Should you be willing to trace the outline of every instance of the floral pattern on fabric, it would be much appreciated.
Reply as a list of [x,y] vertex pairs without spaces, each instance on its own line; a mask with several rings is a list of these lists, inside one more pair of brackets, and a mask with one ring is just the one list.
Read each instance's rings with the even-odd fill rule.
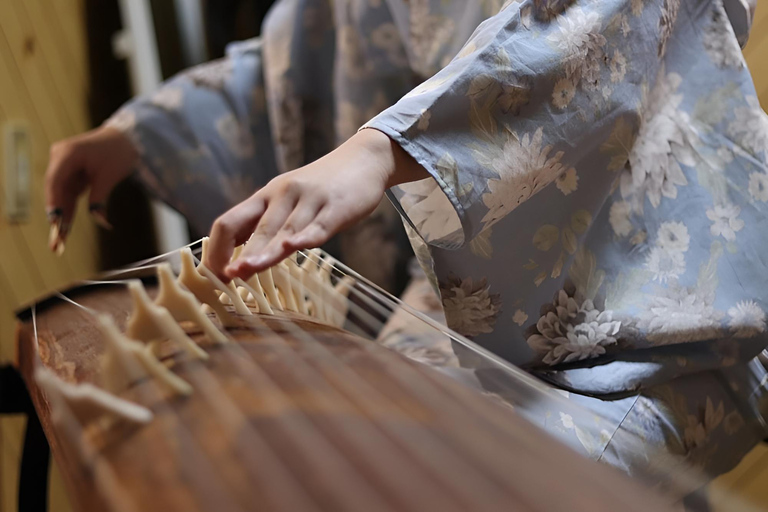
[[[645,454],[631,436],[687,457],[714,475],[731,467],[764,434],[760,416],[766,414],[765,368],[753,359],[766,348],[766,269],[763,227],[768,207],[768,123],[739,50],[748,37],[754,1],[727,0],[278,0],[265,21],[262,40],[231,45],[227,58],[179,75],[153,94],[132,101],[109,122],[129,135],[143,157],[137,173],[144,183],[204,232],[215,217],[279,174],[321,157],[363,125],[386,133],[426,168],[432,178],[392,189],[388,194],[405,221],[407,235],[449,324],[485,348],[544,379],[604,420],[599,426],[580,424],[563,412],[538,403],[517,410],[587,455],[633,472],[635,456]],[[384,203],[369,221],[337,240],[342,260],[384,285],[393,280],[406,237],[393,210]],[[386,343],[430,364],[455,366],[456,359],[402,331]]]

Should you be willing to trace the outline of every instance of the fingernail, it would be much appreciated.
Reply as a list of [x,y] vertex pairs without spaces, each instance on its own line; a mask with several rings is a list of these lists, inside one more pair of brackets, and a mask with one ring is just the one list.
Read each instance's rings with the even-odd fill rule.
[[107,219],[106,214],[106,206],[102,203],[91,203],[89,206],[89,212],[97,224],[103,228],[109,230],[114,229]]
[[49,234],[49,247],[57,256],[61,256],[63,254],[65,247],[65,242],[69,229],[69,224],[64,223],[60,218],[51,225],[51,228]]
[[59,235],[59,222],[53,222],[50,228],[48,243],[50,251],[56,251],[58,243]]
[[100,211],[91,211],[90,213],[92,217],[97,224],[103,228],[107,230],[112,230],[113,226],[109,222],[104,214]]
[[59,208],[53,208],[45,212],[49,223],[52,224],[60,220],[63,214],[63,209]]

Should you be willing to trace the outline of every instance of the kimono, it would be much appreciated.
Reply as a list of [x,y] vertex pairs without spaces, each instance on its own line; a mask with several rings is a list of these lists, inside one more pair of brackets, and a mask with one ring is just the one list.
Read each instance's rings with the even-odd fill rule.
[[[768,118],[760,106],[740,49],[747,37],[755,4],[745,0],[526,0],[520,1],[460,0],[279,0],[265,20],[263,39],[231,45],[226,59],[185,72],[149,96],[132,101],[108,122],[130,135],[142,155],[139,177],[157,194],[202,227],[280,172],[301,166],[331,150],[361,127],[386,133],[427,170],[431,178],[393,188],[387,193],[402,219],[425,277],[437,294],[447,326],[562,391],[569,400],[595,413],[600,426],[574,424],[573,418],[545,403],[533,403],[522,413],[581,452],[635,474],[658,447],[713,476],[729,470],[758,442],[767,437],[768,374],[757,357],[767,344],[768,271],[763,235],[768,225]],[[366,252],[385,262],[398,258],[388,210],[383,205],[355,240],[367,239]],[[392,345],[412,349],[419,335]],[[443,365],[455,355],[424,358]],[[349,266],[376,267],[350,257]]]

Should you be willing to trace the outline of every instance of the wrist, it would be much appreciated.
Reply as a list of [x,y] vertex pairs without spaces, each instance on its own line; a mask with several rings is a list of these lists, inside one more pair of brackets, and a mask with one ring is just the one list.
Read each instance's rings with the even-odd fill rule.
[[360,142],[373,160],[378,163],[380,175],[384,188],[387,189],[404,183],[421,180],[430,177],[429,173],[409,154],[396,142],[382,132],[374,128],[365,128],[357,133],[353,138],[359,138]]

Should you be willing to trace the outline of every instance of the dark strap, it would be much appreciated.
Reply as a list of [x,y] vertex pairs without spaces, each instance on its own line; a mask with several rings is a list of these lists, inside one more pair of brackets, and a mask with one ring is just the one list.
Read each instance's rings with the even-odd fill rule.
[[26,387],[23,380],[15,368],[11,366],[0,366],[0,414],[26,414],[27,422],[20,468],[18,499],[18,512],[47,512],[48,492],[48,474],[50,455],[50,451],[48,443]]

